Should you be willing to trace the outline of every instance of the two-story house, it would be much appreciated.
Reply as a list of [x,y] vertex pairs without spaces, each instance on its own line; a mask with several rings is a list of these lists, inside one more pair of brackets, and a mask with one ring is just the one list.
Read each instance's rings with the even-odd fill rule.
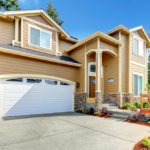
[[98,112],[101,108],[103,103],[114,103],[120,106],[127,100],[132,101],[140,96],[144,91],[145,86],[147,82],[147,50],[150,46],[150,41],[142,26],[128,30],[125,26],[118,26],[107,33],[97,32],[93,34],[81,41],[71,37],[42,10],[20,10],[18,11],[8,11],[0,13],[0,104],[1,116],[5,117],[10,116],[15,116],[37,114],[42,114],[60,112],[68,112],[85,108],[87,103],[92,103]]

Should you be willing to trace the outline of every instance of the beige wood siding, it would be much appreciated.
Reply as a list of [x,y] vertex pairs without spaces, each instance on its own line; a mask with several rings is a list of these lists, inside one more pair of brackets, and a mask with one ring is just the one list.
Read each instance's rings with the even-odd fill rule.
[[52,63],[44,61],[34,60],[36,59],[31,59],[23,57],[21,57],[13,55],[9,55],[2,53],[0,53],[0,73],[1,75],[10,74],[33,74],[44,75],[53,76],[57,77],[62,78],[76,82],[79,82],[80,77],[79,74],[78,69],[77,67],[73,67],[60,64]]
[[86,52],[93,49],[97,49],[97,38],[94,39],[86,43]]
[[51,26],[41,15],[36,15],[34,16],[27,16],[27,18],[29,18],[44,24]]
[[11,44],[12,42],[13,39],[14,41],[15,37],[15,31],[14,22],[8,22],[1,20],[0,21],[0,35],[1,39],[0,37],[0,43],[7,44]]
[[85,47],[83,46],[80,47],[71,52],[70,57],[76,60],[82,64],[81,68],[79,68],[79,74],[78,75],[80,86],[78,89],[78,92],[84,92],[84,86],[85,72],[84,68],[85,60]]
[[102,40],[100,42],[100,48],[102,49],[106,49],[111,50],[116,53],[118,53],[118,49],[117,51],[118,48],[110,44],[109,43]]
[[129,81],[128,73],[129,75],[129,39],[128,35],[126,35],[122,33],[121,32],[121,37],[122,45],[120,51],[121,49],[121,76],[122,74],[121,78],[122,80],[121,79],[122,83],[121,81],[122,88],[121,86],[122,89],[122,92],[125,93],[129,92],[128,91]]
[[[118,56],[112,56],[106,53],[103,53],[102,60],[103,67],[104,71],[104,92],[114,93],[118,92],[118,78],[119,80],[118,75],[119,77],[118,70]],[[115,82],[108,82],[109,79],[112,79],[113,77],[114,81]]]
[[[26,48],[31,49],[33,50],[42,52],[50,54],[56,54],[56,31],[50,29],[36,24],[26,20],[24,20],[23,23],[23,47]],[[52,43],[52,48],[51,50],[47,50],[46,48],[46,50],[42,48],[38,48],[30,45],[28,43],[28,37],[29,39],[28,30],[29,29],[28,26],[29,24],[32,25],[39,27],[48,31],[52,32],[52,38],[51,43],[52,41],[51,45]]]
[[73,44],[64,40],[60,39],[59,40],[59,50],[60,52],[64,52],[64,50],[65,50],[73,45]]

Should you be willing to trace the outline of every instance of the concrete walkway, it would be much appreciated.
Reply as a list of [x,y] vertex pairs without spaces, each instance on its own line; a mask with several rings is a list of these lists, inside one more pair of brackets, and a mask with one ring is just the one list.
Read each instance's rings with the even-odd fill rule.
[[150,136],[150,128],[138,125],[131,124],[117,120],[111,119],[105,119],[97,117],[85,115],[74,113],[66,113],[64,114],[56,114],[43,117],[37,117],[20,119],[4,120],[0,120],[0,150],[131,150],[136,142],[140,140],[145,136]]

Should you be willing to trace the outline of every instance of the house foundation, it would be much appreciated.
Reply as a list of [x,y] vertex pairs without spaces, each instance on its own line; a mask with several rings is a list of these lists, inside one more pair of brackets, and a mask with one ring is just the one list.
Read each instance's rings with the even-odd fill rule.
[[86,93],[79,92],[75,93],[75,98],[74,102],[75,100],[74,107],[75,111],[82,110],[84,110],[86,107],[86,103],[87,93]]

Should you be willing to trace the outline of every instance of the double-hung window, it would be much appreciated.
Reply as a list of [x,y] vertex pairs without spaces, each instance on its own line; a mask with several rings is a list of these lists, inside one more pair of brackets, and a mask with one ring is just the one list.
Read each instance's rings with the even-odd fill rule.
[[140,96],[141,93],[142,95],[143,83],[143,79],[142,75],[136,74],[134,74],[133,77],[133,90],[134,96]]
[[29,36],[30,36],[29,40],[29,44],[43,48],[50,49],[51,49],[51,32],[46,31],[39,28],[34,27],[30,26],[29,27]]
[[144,52],[144,44],[143,40],[136,38],[134,38],[133,41],[133,53],[138,55],[143,56]]

